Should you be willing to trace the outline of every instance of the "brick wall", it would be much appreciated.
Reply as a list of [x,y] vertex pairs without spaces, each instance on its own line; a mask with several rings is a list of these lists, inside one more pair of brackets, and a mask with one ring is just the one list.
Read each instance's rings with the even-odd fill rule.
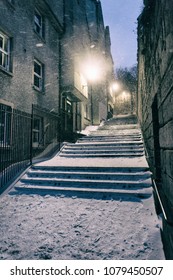
[[[0,68],[0,85],[1,89],[0,96],[1,99],[13,103],[15,108],[31,113],[32,103],[51,110],[58,111],[59,81],[59,71],[58,67],[59,63],[59,37],[61,33],[61,25],[53,15],[51,16],[51,9],[48,14],[48,9],[44,0],[34,1],[23,1],[15,0],[14,5],[9,4],[8,0],[4,0],[0,2],[0,31],[9,36],[12,45],[11,49],[12,71],[9,73]],[[42,93],[33,88],[33,69],[34,57],[44,65],[44,89]],[[34,30],[34,12],[36,8],[44,18],[44,38],[41,38]],[[63,14],[60,14],[60,21],[61,23]],[[58,13],[63,13],[61,8]]]

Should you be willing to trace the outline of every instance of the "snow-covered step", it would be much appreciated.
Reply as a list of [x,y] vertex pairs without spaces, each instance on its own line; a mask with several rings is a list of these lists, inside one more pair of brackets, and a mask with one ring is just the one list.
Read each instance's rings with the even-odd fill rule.
[[132,181],[126,180],[128,181],[122,180],[117,180],[89,179],[83,178],[85,179],[79,178],[81,179],[71,178],[54,178],[44,177],[46,178],[38,177],[31,177],[26,174],[23,177],[20,181],[22,183],[29,185],[53,186],[66,187],[75,187],[79,188],[83,187],[88,188],[98,188],[103,189],[101,188],[108,189],[126,189],[130,188],[137,189],[142,188],[151,187],[152,183],[150,178],[144,179],[143,180],[142,176],[140,180],[130,180]]
[[46,171],[67,172],[72,172],[70,173],[77,172],[99,172],[107,174],[112,173],[143,173],[150,172],[148,166],[146,167],[141,166],[135,167],[131,166],[127,167],[117,167],[109,166],[111,167],[97,166],[64,166],[52,165],[54,166],[48,165],[39,165],[41,164],[32,166],[31,170],[40,171]]
[[81,148],[74,147],[64,146],[61,152],[70,153],[82,153],[80,152],[87,153],[110,153],[119,152],[123,153],[128,152],[143,152],[144,150],[144,148],[142,147],[123,147],[104,147],[79,147]]
[[142,134],[141,133],[137,133],[131,132],[133,133],[127,133],[119,131],[118,132],[112,131],[112,133],[108,132],[110,133],[105,133],[107,132],[103,130],[101,131],[94,132],[88,135],[81,137],[80,139],[87,137],[90,138],[95,137],[102,138],[100,137],[107,138],[111,137],[114,138],[122,137],[123,136],[129,138],[127,137],[132,138],[137,138],[142,137]]
[[[130,124],[126,125],[114,125],[113,123],[111,124],[104,124],[104,126],[100,126],[98,130],[95,132],[100,131],[108,130],[119,131],[117,130],[123,131],[121,130],[129,132],[131,130],[140,131],[139,126],[139,125],[132,124],[128,125]],[[95,131],[91,132],[91,133],[95,133],[93,132]]]
[[36,170],[30,169],[27,173],[28,178],[53,178],[74,179],[82,179],[103,180],[108,180],[129,181],[139,181],[143,180],[148,179],[152,176],[150,171],[142,172],[102,172],[86,171],[88,170],[82,171],[66,171],[62,170],[57,171],[51,170]]
[[117,143],[113,142],[101,142],[103,143],[98,142],[92,143],[88,142],[82,143],[78,143],[78,142],[74,144],[75,143],[65,143],[63,147],[64,148],[68,147],[76,149],[82,148],[83,149],[88,149],[88,148],[92,149],[92,148],[94,149],[98,147],[99,148],[107,149],[122,148],[120,147],[129,148],[136,148],[143,147],[143,143],[142,141],[138,143],[128,142],[121,142]]
[[87,140],[87,139],[80,141],[78,140],[77,144],[93,143],[93,144],[98,143],[102,144],[107,143],[107,145],[112,144],[110,143],[115,143],[116,145],[116,143],[120,145],[124,143],[124,144],[128,144],[131,143],[135,145],[136,143],[136,145],[138,144],[142,144],[144,143],[140,140],[127,140],[124,138],[116,140],[111,140],[107,141],[109,140],[105,141],[104,139],[99,140],[95,138],[94,138],[90,140]]
[[77,197],[101,199],[121,199],[124,197],[128,199],[130,198],[128,197],[136,197],[144,199],[150,197],[152,194],[152,188],[135,189],[135,190],[130,189],[124,190],[126,189],[115,189],[107,190],[109,189],[91,188],[86,188],[82,187],[79,189],[80,188],[70,187],[72,188],[64,187],[59,187],[45,186],[44,188],[40,186],[36,185],[35,186],[22,184],[15,187],[16,191],[27,193],[33,193],[44,194],[49,194],[53,193],[53,195],[62,195],[69,196],[75,198]]
[[115,150],[113,151],[120,150],[141,150],[143,149],[143,145],[136,145],[138,144],[132,145],[112,145],[92,144],[88,144],[90,145],[85,144],[77,145],[78,144],[68,145],[68,144],[63,146],[62,150],[103,150],[107,151],[108,150]]
[[94,137],[87,137],[81,138],[78,140],[78,144],[79,142],[83,142],[88,141],[86,142],[93,141],[100,141],[104,142],[103,141],[109,142],[116,141],[114,142],[123,141],[121,140],[126,141],[131,141],[135,142],[136,140],[136,142],[141,141],[141,137],[123,137],[125,136],[117,137],[108,137],[100,136],[102,137],[98,136],[100,137],[96,136],[92,136]]
[[108,129],[102,129],[104,128],[100,129],[99,127],[99,129],[95,131],[91,131],[89,135],[106,135],[104,136],[109,135],[110,137],[110,135],[114,136],[112,135],[133,135],[131,134],[135,135],[139,136],[139,135],[141,136],[142,135],[141,130],[137,129],[132,129],[131,131],[128,129],[121,129],[123,128],[119,126],[115,129],[112,125],[111,127],[106,128]]
[[100,157],[104,158],[108,157],[107,158],[121,157],[125,158],[124,157],[130,158],[128,157],[142,157],[144,154],[144,152],[122,152],[102,153],[71,153],[66,153],[62,151],[59,155],[60,157],[77,158],[82,158],[87,157],[91,158],[96,157],[100,158]]

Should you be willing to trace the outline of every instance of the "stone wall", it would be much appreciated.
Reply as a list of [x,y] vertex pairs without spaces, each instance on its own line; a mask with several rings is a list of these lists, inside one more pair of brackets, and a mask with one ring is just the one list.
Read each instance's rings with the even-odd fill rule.
[[[173,143],[173,70],[173,26],[172,22],[173,14],[173,0],[162,0],[158,1],[154,0],[144,1],[145,6],[143,11],[138,20],[138,104],[138,117],[141,123],[145,142],[148,154],[148,161],[153,173],[154,178],[159,184],[163,203],[170,223],[173,223],[173,217],[171,213],[173,213]],[[173,239],[168,226],[166,226],[164,221],[163,228],[164,240],[169,240],[169,245],[165,245],[167,249],[171,247],[167,253],[167,258],[173,259]]]

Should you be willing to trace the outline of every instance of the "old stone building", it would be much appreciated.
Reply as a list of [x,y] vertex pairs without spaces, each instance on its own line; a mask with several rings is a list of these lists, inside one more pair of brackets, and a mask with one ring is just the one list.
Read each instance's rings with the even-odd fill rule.
[[87,124],[99,124],[101,119],[106,119],[108,107],[108,97],[110,97],[110,93],[106,92],[106,81],[112,78],[113,61],[110,59],[111,55],[111,52],[109,47],[110,41],[109,33],[105,29],[102,12],[101,2],[97,0],[83,0],[79,1],[75,0],[70,1],[66,0],[65,2],[65,18],[64,16],[65,31],[62,37],[61,44],[61,101],[62,123],[66,133],[82,130]]
[[60,37],[63,31],[63,1],[38,0],[34,1],[2,0],[0,3],[0,89],[0,103],[10,109],[17,109],[31,114],[33,106],[36,110],[33,125],[33,146],[38,146],[40,141],[42,146],[45,144],[46,139],[43,139],[45,128],[49,122],[40,108],[48,112],[52,111],[58,114],[59,102],[59,47]]
[[[31,114],[32,109],[37,110],[36,114],[38,117],[34,124],[38,139],[43,139],[45,122],[40,109],[44,109],[56,113],[61,113],[61,126],[69,135],[76,131],[79,131],[90,123],[99,124],[101,119],[105,119],[109,109],[108,103],[110,100],[110,95],[107,89],[112,78],[113,62],[111,58],[109,29],[105,29],[100,1],[92,0],[72,1],[62,0],[58,1],[42,0],[33,1],[3,0],[0,4],[0,15],[1,53],[0,76],[1,91],[0,95],[1,103],[12,108],[15,108]],[[99,73],[95,81],[90,82],[88,75],[99,67]],[[106,87],[107,79],[109,82]],[[38,144],[36,140],[35,147]],[[108,65],[107,69],[104,65]]]
[[2,170],[14,163],[23,161],[41,153],[42,156],[60,146],[61,142],[66,139],[71,140],[76,139],[76,133],[89,124],[99,124],[101,120],[106,118],[109,110],[111,97],[108,89],[113,75],[113,62],[111,58],[110,41],[110,36],[104,25],[101,4],[100,0],[33,0],[29,1],[9,0],[0,0],[0,7],[0,153],[0,162]]
[[[164,209],[163,222],[163,238],[167,259],[173,259],[173,172],[173,26],[172,22],[173,14],[173,0],[144,0],[144,8],[138,20],[138,106],[138,117],[141,123],[148,157],[148,161],[152,171]],[[157,203],[157,212],[161,212]]]
[[[1,94],[0,95],[1,101],[10,102],[16,108],[21,109],[26,112],[31,112],[31,105],[34,104],[44,107],[50,110],[54,108],[57,112],[58,107],[59,79],[58,69],[59,59],[59,38],[63,30],[63,10],[62,1],[50,1],[36,0],[38,1],[20,1],[16,0],[12,1],[4,0],[0,2],[0,20],[1,50],[0,73]],[[58,15],[54,11],[58,10]],[[55,4],[52,8],[53,2]]]

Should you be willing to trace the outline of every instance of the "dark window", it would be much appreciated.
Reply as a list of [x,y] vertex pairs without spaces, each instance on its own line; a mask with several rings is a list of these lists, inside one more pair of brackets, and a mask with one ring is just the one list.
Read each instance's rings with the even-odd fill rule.
[[35,9],[34,20],[34,29],[39,36],[43,38],[44,38],[44,20],[42,15],[36,10]]
[[36,87],[39,91],[43,91],[44,87],[44,76],[43,78],[44,74],[43,76],[44,71],[43,70],[44,68],[43,63],[42,65],[39,61],[35,60],[34,61],[34,74],[33,81],[34,87]]

